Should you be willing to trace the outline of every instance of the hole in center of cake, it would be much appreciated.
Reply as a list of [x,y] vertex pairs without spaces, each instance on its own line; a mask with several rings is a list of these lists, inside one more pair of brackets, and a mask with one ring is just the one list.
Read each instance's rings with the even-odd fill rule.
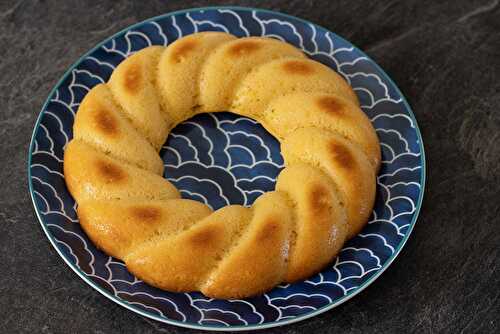
[[274,190],[276,179],[283,166],[283,159],[281,155],[279,142],[257,122],[251,119],[228,112],[206,113],[195,116],[180,124],[172,130],[160,153],[165,165],[164,177],[173,183],[179,190],[184,198],[193,199],[207,204],[215,210],[231,204],[238,204],[249,206],[263,193]]

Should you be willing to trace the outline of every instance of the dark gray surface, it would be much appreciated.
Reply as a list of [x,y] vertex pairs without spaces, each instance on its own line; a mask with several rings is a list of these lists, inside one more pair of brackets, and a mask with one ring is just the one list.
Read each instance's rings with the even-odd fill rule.
[[[482,333],[499,332],[500,166],[500,1],[387,1],[370,3],[360,1],[313,1],[242,1],[237,4],[275,9],[313,21],[343,36],[364,50],[380,64],[396,82],[412,105],[423,134],[428,164],[428,179],[424,204],[413,235],[394,264],[369,288],[343,305],[310,320],[269,331],[277,333],[326,332],[364,333],[369,332]],[[36,220],[27,191],[26,164],[28,145],[35,119],[49,91],[66,69],[82,54],[104,38],[135,22],[177,9],[214,4],[204,1],[139,1],[2,1],[0,5],[0,252],[0,333],[114,333],[195,332],[159,324],[134,314],[108,300],[83,282],[63,262],[49,243]]]

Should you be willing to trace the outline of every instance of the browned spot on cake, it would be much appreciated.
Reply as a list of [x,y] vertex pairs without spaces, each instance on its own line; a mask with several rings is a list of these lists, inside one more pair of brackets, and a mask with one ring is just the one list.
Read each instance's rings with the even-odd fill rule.
[[290,74],[293,74],[306,75],[314,73],[314,68],[310,64],[303,61],[297,60],[289,60],[282,64],[282,67],[284,71]]
[[316,104],[321,110],[333,115],[343,115],[344,113],[344,106],[342,102],[335,98],[330,96],[325,96],[321,97],[316,100]]
[[334,141],[329,143],[329,149],[332,155],[333,160],[338,164],[345,169],[350,169],[354,167],[355,165],[355,160],[350,150],[343,145],[337,142]]
[[329,193],[325,187],[319,184],[314,184],[310,189],[309,197],[308,199],[311,210],[317,215],[323,214],[328,210],[330,202],[329,200],[330,198]]
[[160,220],[161,216],[161,210],[157,207],[150,205],[143,205],[141,206],[137,206],[130,208],[131,215],[135,218],[142,221],[150,222],[154,222]]
[[140,88],[142,84],[142,77],[141,68],[140,64],[136,63],[132,63],[125,69],[124,78],[124,87],[128,92],[132,93],[132,94],[137,92]]
[[202,247],[207,247],[214,246],[216,243],[218,235],[222,235],[223,232],[218,227],[214,226],[207,226],[195,232],[189,237],[189,241],[195,246]]
[[175,45],[170,57],[170,60],[175,63],[179,63],[180,62],[191,52],[196,48],[198,43],[194,40],[184,40]]
[[256,51],[261,48],[261,44],[254,40],[242,40],[244,41],[239,41],[235,43],[230,47],[228,48],[227,53],[230,56],[236,57],[248,54],[253,52]]
[[275,240],[278,233],[280,229],[280,224],[278,220],[274,218],[267,218],[267,220],[263,225],[263,226],[257,234],[255,239],[259,242],[262,242]]
[[119,131],[118,130],[118,123],[114,116],[108,111],[105,109],[100,108],[102,109],[97,109],[94,116],[97,128],[102,132],[108,135],[117,135]]
[[127,176],[125,171],[121,167],[114,163],[102,160],[97,160],[96,165],[98,173],[104,178],[106,182],[111,183],[116,182],[120,182],[126,179]]

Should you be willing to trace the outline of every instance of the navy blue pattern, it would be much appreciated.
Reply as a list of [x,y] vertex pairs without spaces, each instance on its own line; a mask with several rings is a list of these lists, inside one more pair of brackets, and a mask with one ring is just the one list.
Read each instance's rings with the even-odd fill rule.
[[[420,136],[412,113],[398,89],[374,62],[347,41],[316,25],[278,13],[240,8],[194,9],[193,10],[169,14],[140,23],[114,36],[82,58],[71,68],[49,97],[36,126],[30,152],[30,187],[38,216],[50,240],[69,265],[89,283],[115,301],[137,312],[161,321],[187,326],[237,328],[267,327],[290,321],[295,321],[335,306],[361,290],[388,265],[397,254],[411,231],[419,210],[423,189],[424,159]],[[132,276],[121,262],[97,250],[79,226],[74,203],[65,186],[62,165],[64,147],[72,137],[72,125],[79,103],[91,87],[107,80],[115,67],[129,55],[149,45],[167,45],[184,35],[207,30],[227,31],[238,36],[270,36],[293,44],[302,49],[311,57],[335,69],[352,85],[360,100],[363,110],[372,121],[381,141],[383,161],[378,178],[376,206],[369,223],[359,235],[348,242],[339,255],[327,269],[305,281],[290,285],[281,285],[264,295],[244,300],[214,300],[197,293],[170,293],[153,288]],[[283,165],[278,142],[254,121],[229,112],[198,115],[175,128],[160,153],[165,163],[165,177],[176,185],[184,197],[201,201],[216,209],[229,204],[251,205],[259,195],[274,188],[275,180]]]

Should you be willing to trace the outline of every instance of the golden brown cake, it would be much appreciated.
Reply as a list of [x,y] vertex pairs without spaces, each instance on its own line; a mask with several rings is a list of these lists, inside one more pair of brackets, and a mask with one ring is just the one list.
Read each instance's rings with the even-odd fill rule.
[[176,41],[169,46],[162,55],[158,67],[157,78],[159,91],[162,97],[162,102],[165,110],[168,114],[170,118],[174,120],[176,124],[188,118],[192,117],[198,109],[198,98],[200,94],[199,78],[202,66],[209,54],[219,46],[237,38],[229,34],[217,32],[204,32],[187,36]]
[[339,95],[327,94],[314,92],[310,93],[299,92],[274,99],[267,107],[263,115],[262,122],[266,129],[276,137],[281,140],[296,130],[303,127],[315,127],[333,131],[341,135],[359,146],[364,152],[374,167],[378,169],[380,165],[381,156],[378,138],[370,121],[358,105],[347,100]]
[[195,201],[184,199],[156,200],[142,200],[124,199],[122,200],[92,200],[80,201],[77,209],[80,224],[87,234],[96,245],[110,255],[118,258],[122,258],[139,245],[147,241],[159,239],[187,228],[199,220],[209,215],[213,210],[201,203]]
[[119,109],[119,107],[115,102],[107,85],[103,84],[99,84],[92,89],[84,98],[80,105],[76,115],[73,130],[73,138],[81,140],[93,145],[105,153],[117,159],[122,160],[160,175],[163,175],[163,162],[150,142],[135,129]]
[[341,195],[334,182],[320,169],[304,163],[298,163],[285,168],[280,174],[277,181],[276,190],[288,194],[293,204],[293,210],[295,214],[286,276],[284,280],[288,282],[293,282],[307,278],[321,269],[328,264],[341,248],[346,238],[348,230],[346,214]]
[[332,93],[340,95],[347,99],[353,103],[358,104],[357,97],[345,80],[333,70],[326,66],[313,60],[308,59],[284,58],[268,62],[256,68],[243,79],[238,88],[231,106],[231,111],[253,118],[258,119],[262,118],[263,111],[273,99],[287,95],[296,92],[311,92]]
[[166,199],[179,198],[180,194],[172,184],[162,177],[149,171],[134,166],[130,164],[113,158],[82,141],[74,139],[66,147],[64,155],[64,172],[66,184],[72,196],[78,203],[84,200],[95,199],[99,200],[110,199],[125,199],[129,198],[140,199]]
[[234,97],[235,92],[240,82],[255,68],[272,60],[288,57],[289,58],[305,58],[305,55],[299,50],[291,45],[274,39],[258,37],[247,37],[238,39],[225,43],[212,52],[203,65],[199,84],[200,92],[199,104],[202,112],[212,112],[229,110]]
[[268,192],[259,197],[252,206],[252,215],[237,241],[229,248],[215,267],[200,286],[200,291],[206,295],[221,298],[240,298],[267,291],[285,279],[292,226],[293,222],[292,214],[293,208],[286,194],[278,192]]
[[153,46],[144,49],[136,53],[122,62],[113,72],[109,81],[108,85],[117,103],[121,106],[124,113],[135,127],[145,136],[158,151],[165,141],[172,122],[167,115],[163,115],[160,106],[159,94],[156,89],[156,70],[158,66],[159,58],[164,51],[164,47]]
[[375,195],[375,172],[368,159],[359,147],[336,133],[318,128],[309,127],[296,130],[282,141],[281,148],[285,163],[288,166],[304,162],[323,170],[335,183],[341,195],[342,203],[346,210],[348,226],[348,238],[353,237],[358,233],[367,221],[373,207]]
[[[222,32],[203,32],[181,38],[167,47],[154,46],[143,49],[125,60],[115,69],[108,83],[95,86],[82,101],[74,122],[74,137],[65,149],[64,171],[67,187],[78,204],[77,212],[81,226],[95,245],[108,254],[124,261],[128,269],[139,278],[156,287],[170,291],[198,291],[213,298],[244,298],[265,292],[280,283],[303,280],[320,271],[335,258],[345,241],[359,233],[368,220],[374,203],[376,174],[380,165],[380,148],[377,136],[369,120],[361,110],[355,93],[343,78],[325,65],[310,59],[292,45],[273,39],[261,37],[239,38]],[[198,113],[229,110],[255,119],[280,140],[285,167],[277,179],[276,190],[260,196],[251,207],[232,205],[213,211],[203,203],[182,199],[173,185],[162,177],[163,166],[157,152],[174,126]]]

